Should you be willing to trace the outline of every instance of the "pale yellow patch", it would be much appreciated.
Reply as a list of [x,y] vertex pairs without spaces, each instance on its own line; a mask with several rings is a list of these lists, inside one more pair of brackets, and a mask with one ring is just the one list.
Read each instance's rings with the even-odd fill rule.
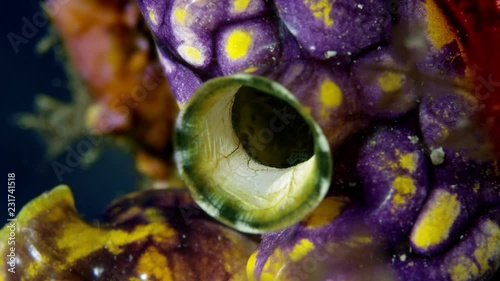
[[187,16],[187,11],[185,9],[181,8],[175,8],[173,14],[174,12],[174,17],[179,24],[185,24]]
[[475,278],[479,273],[479,269],[477,265],[472,261],[472,259],[462,256],[461,257],[457,259],[455,264],[447,271],[450,275],[452,281],[460,281],[473,280],[477,278]]
[[226,43],[225,50],[228,56],[232,60],[237,60],[242,58],[246,56],[250,47],[252,43],[252,35],[248,32],[241,29],[234,29],[229,35]]
[[476,182],[474,185],[473,189],[474,193],[478,193],[480,189],[481,185],[479,182]]
[[490,267],[489,262],[493,260],[497,260],[500,256],[500,229],[498,225],[489,219],[481,228],[483,233],[488,236],[477,245],[477,249],[475,250],[473,255],[476,262],[480,268],[480,274],[485,273]]
[[332,81],[328,79],[325,79],[321,85],[320,90],[320,97],[322,104],[326,107],[338,107],[342,102],[342,98],[343,98],[341,89],[339,88],[337,84]]
[[426,10],[427,24],[428,33],[432,44],[439,49],[445,45],[457,39],[457,35],[453,30],[452,25],[448,21],[446,17],[435,1],[428,0],[424,2],[424,6]]
[[264,265],[262,273],[260,277],[260,281],[271,281],[280,280],[279,278],[282,270],[286,267],[287,261],[280,248],[278,248],[280,247],[276,248],[272,255],[269,257]]
[[145,273],[150,281],[151,279],[155,280],[172,281],[172,274],[169,269],[169,265],[166,257],[157,250],[156,247],[150,246],[141,256],[136,266],[135,270],[139,275]]
[[192,46],[184,44],[184,45],[179,46],[178,51],[181,56],[188,62],[194,65],[202,65],[204,60],[204,57],[200,50]]
[[315,18],[323,21],[323,23],[326,27],[330,27],[334,24],[334,20],[330,17],[331,10],[332,12],[332,7],[333,1],[325,0],[305,0],[304,2],[308,7],[312,13]]
[[423,217],[419,223],[415,225],[411,238],[412,242],[419,248],[427,249],[440,243],[448,238],[450,229],[454,223],[460,212],[461,206],[456,194],[452,194],[444,190],[437,190],[430,202],[432,202],[430,207],[422,213]]
[[400,155],[399,159],[399,163],[402,168],[407,170],[412,173],[416,170],[416,166],[418,158],[418,155],[415,153],[406,153],[408,154],[404,154]]
[[25,276],[33,280],[36,276],[36,275],[40,273],[40,271],[43,267],[43,265],[47,263],[47,260],[43,255],[42,258],[40,261],[34,261],[30,262],[25,274],[27,275]]
[[91,130],[92,131],[98,131],[95,129],[98,123],[102,113],[102,107],[98,104],[91,104],[91,105],[87,107],[84,118],[85,126]]
[[248,281],[257,281],[254,274],[255,270],[256,260],[258,252],[259,251],[256,251],[248,258],[246,270],[247,272],[247,277]]
[[394,193],[392,201],[393,205],[393,211],[406,203],[408,199],[412,197],[416,193],[416,188],[414,182],[412,178],[407,176],[398,176],[393,180]]
[[244,12],[247,8],[250,2],[250,0],[234,0],[233,3],[233,5],[235,12],[239,13]]
[[370,236],[355,236],[345,242],[344,244],[350,247],[354,247],[365,246],[373,243],[373,238]]
[[400,90],[402,86],[402,82],[403,78],[402,74],[386,71],[378,78],[378,83],[380,88],[385,92],[392,92]]
[[349,199],[342,197],[326,197],[320,204],[304,221],[308,228],[319,227],[317,226],[322,226],[333,221],[341,212],[342,208],[345,206]]
[[301,239],[293,248],[291,252],[289,254],[290,258],[295,262],[299,261],[300,260],[309,253],[315,248],[313,243],[310,240],[306,239]]
[[157,25],[158,23],[155,11],[151,8],[147,8],[148,12],[148,15],[151,21],[154,25]]
[[[144,214],[148,221],[158,221],[164,219],[163,215],[161,213],[158,209],[154,208],[148,208],[144,210]],[[139,209],[140,211],[140,208],[136,208]]]

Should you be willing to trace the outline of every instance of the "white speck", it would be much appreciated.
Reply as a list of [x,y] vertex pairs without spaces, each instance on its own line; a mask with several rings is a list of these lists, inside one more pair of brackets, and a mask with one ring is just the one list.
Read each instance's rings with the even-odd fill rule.
[[133,259],[133,257],[130,253],[128,259],[130,263]]
[[41,261],[42,258],[40,253],[39,252],[33,245],[29,245],[28,250],[29,248],[29,252],[32,258],[37,261]]
[[461,241],[464,237],[464,235],[462,235],[458,238],[460,238]]
[[102,267],[94,267],[93,269],[93,273],[95,277],[99,278],[102,274],[104,270],[104,268]]
[[348,183],[349,187],[354,187],[358,184],[355,182],[350,182]]
[[347,52],[347,55],[350,56],[353,54],[351,52]]
[[401,256],[399,257],[401,262],[405,262],[405,261],[407,257],[405,254],[401,254],[403,255],[399,255]]
[[440,148],[433,149],[430,155],[431,160],[434,166],[435,164],[436,166],[442,164],[444,161],[445,153],[442,147],[438,147]]
[[316,50],[316,46],[311,46],[308,48],[312,51]]
[[379,46],[378,45],[377,50],[381,50],[382,48],[383,47]]
[[337,51],[327,51],[325,54],[325,58],[326,58],[328,59],[337,55]]
[[148,277],[146,273],[143,273],[140,275],[140,279],[143,280],[147,280],[147,276]]
[[450,189],[454,189],[458,186],[454,184],[454,185],[449,186],[452,188]]
[[160,57],[160,62],[166,73],[172,73],[175,69],[176,68],[174,64],[162,54],[158,51],[159,59]]
[[362,5],[364,4],[357,4],[357,8],[362,10],[364,6]]
[[219,235],[218,234],[217,238],[220,242],[221,239],[221,236]]
[[420,141],[419,140],[418,136],[408,136],[408,138],[412,144],[416,144]]

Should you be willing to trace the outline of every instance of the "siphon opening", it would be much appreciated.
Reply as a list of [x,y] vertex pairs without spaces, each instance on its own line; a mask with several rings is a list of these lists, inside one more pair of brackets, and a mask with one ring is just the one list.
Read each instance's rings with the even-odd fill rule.
[[259,90],[248,86],[241,86],[235,95],[232,110],[232,124],[234,131],[242,146],[251,158],[263,165],[278,168],[287,168],[306,161],[314,155],[314,138],[310,127],[304,118],[299,114],[297,110],[284,101]]

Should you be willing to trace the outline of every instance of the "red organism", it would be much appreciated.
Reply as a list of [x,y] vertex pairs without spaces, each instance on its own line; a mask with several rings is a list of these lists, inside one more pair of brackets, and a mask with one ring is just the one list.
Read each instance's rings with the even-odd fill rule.
[[482,107],[480,114],[481,118],[490,134],[490,137],[494,146],[497,157],[500,157],[500,146],[498,140],[500,137],[500,33],[500,1],[496,0],[469,0],[465,1],[453,0],[442,0],[443,8],[447,8],[458,27],[461,33],[470,64],[475,71],[475,76],[473,80],[474,94],[478,99]]

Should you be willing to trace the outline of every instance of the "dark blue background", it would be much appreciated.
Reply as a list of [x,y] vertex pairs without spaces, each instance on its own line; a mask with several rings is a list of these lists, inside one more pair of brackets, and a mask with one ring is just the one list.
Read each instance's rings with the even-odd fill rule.
[[7,36],[11,32],[22,37],[23,17],[31,21],[36,12],[40,10],[39,1],[28,1],[7,1],[4,5],[1,28],[1,79],[3,88],[2,92],[1,115],[1,158],[0,179],[3,178],[4,185],[0,190],[0,225],[5,224],[7,217],[7,173],[14,172],[16,176],[16,209],[17,213],[29,200],[61,183],[68,184],[71,188],[79,211],[85,219],[90,220],[97,216],[112,199],[134,189],[140,179],[135,172],[132,158],[127,152],[117,148],[105,148],[98,161],[89,168],[76,167],[73,172],[64,174],[60,183],[50,164],[55,160],[61,163],[65,163],[66,152],[56,159],[50,159],[46,156],[45,145],[41,136],[34,131],[19,129],[15,123],[15,115],[21,112],[32,112],[34,108],[34,95],[41,93],[48,94],[64,101],[69,101],[71,95],[66,87],[66,78],[62,67],[62,63],[55,58],[54,52],[49,52],[41,56],[35,52],[35,46],[47,33],[47,25],[39,29],[35,36],[19,46],[19,52],[16,54]]

